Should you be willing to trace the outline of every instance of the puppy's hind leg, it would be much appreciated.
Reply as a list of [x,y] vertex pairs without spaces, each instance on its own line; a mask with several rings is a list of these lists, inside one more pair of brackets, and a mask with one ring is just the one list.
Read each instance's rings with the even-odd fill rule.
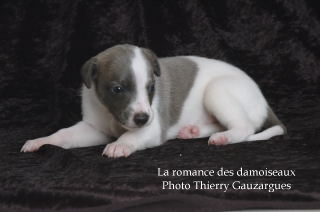
[[49,144],[59,146],[66,149],[72,148],[83,147],[98,145],[107,143],[111,139],[99,131],[89,124],[83,121],[82,121],[68,128],[62,129],[51,135],[46,137],[39,138],[32,140],[28,140],[24,145],[21,150],[21,152],[33,152],[38,150],[42,145]]
[[226,79],[223,78],[216,81],[210,83],[206,89],[204,100],[204,104],[207,111],[216,117],[216,118],[221,125],[226,128],[226,131],[218,132],[211,135],[209,139],[208,144],[217,145],[223,145],[245,141],[248,137],[253,134],[255,129],[253,125],[250,121],[244,109],[240,102],[239,102],[225,85],[230,85],[230,81],[226,78]]

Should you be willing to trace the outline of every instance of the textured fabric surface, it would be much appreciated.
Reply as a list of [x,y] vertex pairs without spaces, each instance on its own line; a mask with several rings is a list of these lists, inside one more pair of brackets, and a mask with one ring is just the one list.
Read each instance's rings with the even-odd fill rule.
[[[320,208],[320,67],[320,7],[316,1],[293,0],[289,1],[267,0],[255,1],[233,0],[152,1],[102,0],[47,1],[43,0],[23,1],[7,1],[0,2],[0,210],[45,210],[94,211],[117,210],[121,211],[206,210],[222,210],[264,208]],[[67,150],[45,144],[37,153],[22,154],[18,151],[26,140],[47,135],[63,127],[70,126],[81,119],[79,88],[81,84],[79,69],[86,59],[111,46],[120,43],[128,43],[151,48],[160,57],[178,55],[197,55],[220,59],[240,67],[256,80],[273,109],[288,128],[288,135],[261,142],[249,142],[219,147],[207,145],[207,139],[185,141],[177,140],[169,141],[162,146],[137,152],[128,158],[110,159],[101,156],[104,146]],[[221,169],[235,169],[242,167],[249,169],[296,169],[296,177],[157,177],[157,169]],[[230,183],[234,181],[268,183],[292,183],[292,189],[270,192],[263,190],[236,190],[230,189],[226,192],[219,190],[162,190],[162,180],[176,182],[209,181],[213,183]]]

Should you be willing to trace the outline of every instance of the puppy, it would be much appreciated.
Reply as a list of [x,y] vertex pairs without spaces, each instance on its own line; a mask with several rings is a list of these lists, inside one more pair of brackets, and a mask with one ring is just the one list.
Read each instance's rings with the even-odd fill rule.
[[[22,148],[21,152],[35,152],[44,144],[56,145],[66,149],[105,144],[109,143],[103,151],[103,155],[113,158],[128,156],[136,151],[160,145],[167,140],[176,138],[185,139],[209,137],[208,143],[212,145],[221,145],[237,143],[245,141],[265,140],[277,135],[285,134],[286,130],[269,106],[256,83],[240,69],[221,61],[195,56],[184,56],[159,58],[150,50],[131,45],[117,45],[106,50],[91,58],[82,66],[81,73],[84,84],[82,88],[82,104],[83,120],[73,126],[60,130],[49,136],[27,141]],[[257,133],[261,129],[265,130]],[[117,138],[113,143],[113,138]]]

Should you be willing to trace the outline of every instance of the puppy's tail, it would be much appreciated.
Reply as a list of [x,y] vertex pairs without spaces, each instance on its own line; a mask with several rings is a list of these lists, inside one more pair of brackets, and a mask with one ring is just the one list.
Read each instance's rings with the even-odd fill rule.
[[274,113],[272,109],[269,106],[268,108],[268,115],[263,128],[266,129],[262,131],[262,132],[254,134],[250,136],[246,139],[247,141],[266,140],[270,139],[272,137],[280,135],[286,135],[287,133],[287,129]]

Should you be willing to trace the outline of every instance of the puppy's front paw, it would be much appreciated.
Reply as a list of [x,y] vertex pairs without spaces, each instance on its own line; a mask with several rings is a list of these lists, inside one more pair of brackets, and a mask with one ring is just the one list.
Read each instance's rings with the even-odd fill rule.
[[127,144],[120,142],[114,142],[112,143],[107,145],[102,154],[107,156],[110,158],[127,157],[134,152],[134,148],[131,146]]
[[20,151],[23,152],[34,152],[38,150],[39,150],[40,147],[46,143],[45,140],[45,138],[37,138],[39,139],[29,140],[23,145],[23,146]]

